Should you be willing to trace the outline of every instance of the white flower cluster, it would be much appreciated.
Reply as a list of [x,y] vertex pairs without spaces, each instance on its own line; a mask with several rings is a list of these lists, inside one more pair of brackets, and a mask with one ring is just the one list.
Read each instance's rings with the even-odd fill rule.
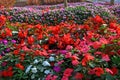
[[41,64],[44,66],[51,66],[49,62],[47,61],[45,61]]
[[39,62],[36,58],[33,63],[35,64],[39,63]]
[[[39,73],[39,69],[38,70],[36,65],[35,67],[36,64],[39,65],[38,63],[41,62],[40,60],[36,59],[33,61],[33,64],[29,65],[26,69],[25,73],[27,73],[31,72],[32,73],[31,78],[33,80],[34,80],[36,76],[34,75],[37,73]],[[49,59],[42,62],[41,65],[44,66],[40,68],[40,70],[44,70],[42,71],[44,75],[45,73],[47,75],[51,73],[51,70],[49,69],[44,68],[46,67],[50,67],[51,65],[48,61],[52,62],[56,60],[55,59],[52,55],[50,58],[49,56]],[[38,80],[43,80],[45,79],[38,78]]]
[[35,67],[30,69],[32,70],[32,73],[37,73],[37,68]]
[[50,58],[49,56],[49,60],[52,61],[50,62],[55,61],[55,58],[51,56]]
[[26,70],[25,73],[28,73],[30,70],[32,66],[33,65],[29,65]]

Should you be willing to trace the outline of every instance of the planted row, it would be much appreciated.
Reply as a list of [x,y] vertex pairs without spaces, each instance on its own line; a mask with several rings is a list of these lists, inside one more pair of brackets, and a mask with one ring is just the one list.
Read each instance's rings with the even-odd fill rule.
[[15,24],[7,22],[5,17],[1,15],[0,20],[1,20],[0,25],[0,79],[11,80],[17,80],[15,79],[24,80],[83,80],[113,80],[120,79],[120,24],[118,24],[114,21],[109,22],[109,23],[105,21],[99,16],[95,16],[94,18],[89,18],[85,23],[84,21],[85,24],[80,25],[70,22],[65,23],[61,23],[55,26],[50,26],[38,24],[36,25],[32,25],[24,23],[23,24],[19,23],[15,23]]
[[101,15],[104,18],[102,19],[106,19],[110,20],[109,19],[114,17],[111,12],[112,11],[108,10],[109,9],[102,6],[96,5],[91,3],[90,5],[90,3],[88,4],[89,3],[83,4],[82,3],[79,5],[77,4],[67,8],[66,9],[60,8],[59,7],[52,10],[49,8],[45,8],[47,9],[42,10],[37,7],[36,6],[36,10],[35,7],[31,8],[33,7],[29,8],[31,7],[23,8],[14,8],[9,10],[5,9],[7,10],[3,10],[2,9],[1,14],[7,15],[5,16],[10,16],[10,21],[12,22],[33,23],[39,23],[51,25],[59,24],[60,22],[64,22],[70,20],[74,21],[75,23],[82,24],[87,18],[91,16],[95,16],[97,14]]

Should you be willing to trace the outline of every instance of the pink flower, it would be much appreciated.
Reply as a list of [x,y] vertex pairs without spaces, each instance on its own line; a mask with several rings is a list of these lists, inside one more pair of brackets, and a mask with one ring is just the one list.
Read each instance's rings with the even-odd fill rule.
[[44,79],[47,80],[51,80],[51,75],[46,75],[48,76]]
[[26,47],[28,46],[25,46],[21,48],[23,49],[21,50],[28,51],[30,50]]
[[56,64],[61,65],[64,61],[63,59],[62,61],[60,61]]
[[101,55],[103,53],[98,51],[93,54],[97,55]]
[[75,66],[77,66],[79,63],[79,61],[77,60],[72,60],[72,64]]
[[73,55],[71,54],[73,53],[69,52],[65,54],[65,58],[69,58]]
[[69,45],[66,47],[66,50],[71,50],[73,47]]
[[105,71],[111,74],[113,74],[112,70],[108,68],[104,69],[107,70]]
[[57,80],[57,77],[59,76],[53,75],[49,75],[51,74],[47,75],[48,76],[44,79],[47,80]]
[[107,39],[103,38],[100,38],[101,45],[102,44],[108,44],[108,43]]
[[69,80],[68,77],[64,76],[63,76],[61,80]]
[[110,61],[110,59],[108,55],[106,54],[102,54],[102,60],[106,61],[106,62]]
[[54,75],[51,80],[57,80],[58,76]]
[[97,49],[101,47],[102,46],[101,42],[95,41],[97,42],[94,42],[92,46],[93,46],[93,48]]

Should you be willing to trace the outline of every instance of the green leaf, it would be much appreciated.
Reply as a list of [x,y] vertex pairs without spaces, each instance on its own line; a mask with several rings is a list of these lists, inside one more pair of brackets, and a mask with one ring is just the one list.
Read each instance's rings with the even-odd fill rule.
[[104,43],[101,47],[102,49],[106,49],[104,48],[106,47]]
[[82,70],[82,66],[80,64],[75,70],[75,72],[81,71]]
[[100,28],[100,30],[102,30],[106,28],[106,26],[102,25]]
[[94,68],[95,66],[95,64],[91,62],[88,63],[90,67]]
[[105,80],[115,80],[109,73],[108,75],[107,73],[106,78]]
[[94,41],[98,40],[95,38],[90,39],[93,41]]
[[116,64],[117,66],[120,65],[120,57],[118,56],[113,56],[112,59],[113,64]]

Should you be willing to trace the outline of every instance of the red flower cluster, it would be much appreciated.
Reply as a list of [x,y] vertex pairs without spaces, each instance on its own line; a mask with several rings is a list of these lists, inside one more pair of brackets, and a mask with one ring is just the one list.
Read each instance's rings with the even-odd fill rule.
[[[101,78],[109,74],[114,77],[117,77],[119,73],[119,67],[117,61],[119,62],[120,48],[120,25],[114,22],[110,22],[110,24],[105,24],[103,19],[99,16],[97,16],[93,18],[90,18],[90,20],[86,21],[84,25],[80,25],[73,23],[60,23],[59,25],[53,26],[48,26],[39,24],[35,25],[21,24],[13,24],[18,27],[14,30],[7,27],[3,27],[3,28],[0,32],[0,43],[2,47],[5,46],[5,50],[3,50],[3,55],[0,52],[0,60],[2,60],[2,62],[7,61],[7,58],[13,59],[13,61],[8,61],[6,65],[7,66],[0,66],[1,71],[0,75],[2,75],[2,77],[9,77],[16,76],[16,74],[13,75],[13,71],[15,73],[19,70],[26,74],[27,71],[27,76],[30,80],[29,76],[35,77],[31,74],[36,72],[36,75],[43,74],[42,78],[44,78],[47,80],[58,80],[56,79],[67,80],[71,79],[82,80],[82,79],[89,80],[94,79],[97,77]],[[38,64],[42,69],[42,67],[46,69],[42,71],[43,70],[38,69]],[[93,77],[90,79],[86,78],[86,76],[91,77]],[[14,68],[8,66],[15,65]],[[10,51],[6,49],[6,48],[10,49]],[[8,53],[4,54],[6,51]],[[3,44],[6,43],[6,45]],[[2,56],[5,55],[5,57]],[[33,66],[35,65],[36,67]]]
[[64,71],[63,76],[61,80],[69,80],[69,78],[71,75],[73,71],[73,69],[69,68],[68,68]]
[[87,66],[87,62],[91,60],[95,60],[93,59],[95,58],[88,53],[87,52],[84,56],[84,58],[83,58],[81,63],[82,63],[83,66]]
[[77,80],[82,80],[84,77],[85,76],[81,73],[76,73],[75,78]]
[[0,30],[1,28],[6,22],[6,17],[2,15],[1,17],[0,15]]
[[103,69],[99,67],[95,67],[93,70],[95,73],[95,75],[100,77],[103,73],[104,75],[104,70]]
[[16,67],[22,70],[24,70],[24,66],[20,63],[19,63],[15,65]]
[[10,66],[7,70],[2,71],[1,75],[3,76],[1,77],[12,77],[13,75],[13,67]]
[[47,80],[57,80],[57,76],[53,75],[46,75],[48,76],[44,79]]
[[94,22],[99,23],[104,23],[104,20],[98,15],[93,18]]

